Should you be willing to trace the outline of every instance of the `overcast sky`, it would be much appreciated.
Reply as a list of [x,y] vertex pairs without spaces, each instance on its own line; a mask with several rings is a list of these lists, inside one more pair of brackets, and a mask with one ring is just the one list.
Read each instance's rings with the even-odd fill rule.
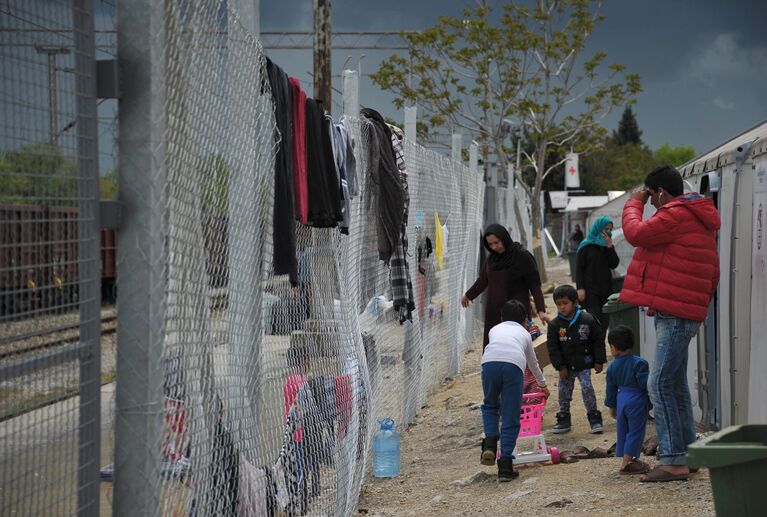
[[[606,17],[590,38],[589,51],[606,51],[610,60],[627,65],[627,71],[640,74],[643,89],[634,108],[645,142],[654,148],[664,143],[675,145],[692,145],[700,154],[758,123],[767,119],[767,0],[613,0],[606,2],[603,12]],[[439,14],[458,16],[468,0],[332,0],[332,26],[335,31],[391,31],[420,29],[434,25]],[[312,0],[261,0],[261,31],[295,31],[312,29]],[[311,50],[272,50],[266,52],[291,75],[298,77],[311,96]],[[333,74],[339,75],[347,55],[355,68],[360,54],[367,54],[362,61],[363,75],[374,71],[380,62],[394,51],[338,50],[333,53]],[[363,78],[360,101],[400,121],[403,116],[391,105],[391,96],[383,92],[368,79]],[[614,129],[622,109],[605,119],[605,128]],[[341,89],[340,77],[336,77],[333,85]]]

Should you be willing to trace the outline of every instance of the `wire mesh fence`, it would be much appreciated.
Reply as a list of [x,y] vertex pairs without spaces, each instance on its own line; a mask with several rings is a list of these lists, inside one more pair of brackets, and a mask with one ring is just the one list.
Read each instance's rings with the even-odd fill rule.
[[[355,112],[336,122],[317,110],[323,153],[329,140],[345,149],[318,159],[337,177],[324,186],[342,202],[333,224],[284,218],[286,184],[279,167],[296,158],[282,105],[259,41],[240,21],[232,2],[215,0],[117,5],[100,3],[92,13],[86,1],[3,2],[0,25],[4,123],[0,132],[2,319],[0,361],[0,513],[61,514],[105,512],[186,515],[350,515],[370,468],[372,439],[380,419],[392,418],[402,431],[445,378],[456,374],[476,331],[474,309],[460,310],[457,300],[476,275],[484,185],[476,172],[403,138],[400,129],[388,125],[385,141],[370,119]],[[117,46],[124,63],[118,149],[117,102],[95,99],[94,58],[112,58],[116,23]],[[119,233],[98,227],[97,200],[116,197],[117,155],[124,217]],[[98,486],[98,467],[112,463],[100,473],[111,482]],[[386,179],[379,170],[383,159],[391,166]],[[102,291],[97,292],[100,243]],[[392,187],[401,203],[391,210]],[[293,256],[293,266],[285,270],[286,255]],[[108,41],[99,43],[99,31],[106,31]],[[310,209],[316,190],[308,190]],[[119,312],[112,304],[119,293]]]
[[[161,333],[162,389],[149,395],[160,398],[161,436],[155,449],[152,440],[142,453],[161,458],[156,470],[131,471],[137,482],[159,485],[157,505],[162,513],[225,514],[350,515],[370,464],[371,441],[379,419],[392,417],[403,430],[444,377],[456,374],[475,327],[473,314],[459,311],[458,299],[476,271],[482,192],[481,178],[464,166],[402,139],[400,129],[389,127],[384,140],[369,118],[350,116],[337,123],[320,113],[319,137],[306,128],[306,139],[320,138],[321,154],[328,151],[326,131],[350,150],[315,158],[335,172],[323,195],[317,182],[308,193],[310,224],[284,220],[284,163],[294,163],[293,129],[286,125],[282,92],[272,90],[280,76],[274,64],[267,66],[258,42],[240,24],[233,9],[219,2],[198,2],[185,9],[176,6],[164,11],[166,66],[164,73],[167,112],[164,197],[157,211],[163,214],[164,288]],[[328,224],[314,206],[324,195],[344,202],[341,215]],[[408,201],[391,207],[391,187]],[[286,269],[279,255],[287,249],[295,265]],[[120,314],[132,310],[121,287]],[[297,157],[307,161],[308,174],[321,174],[309,157]],[[382,174],[382,159],[397,167]],[[382,240],[389,238],[388,254],[382,253]],[[118,461],[115,490],[122,483]]]
[[92,12],[85,1],[4,1],[0,7],[0,110],[4,115],[0,131],[0,359],[0,508],[2,514],[34,515],[89,514],[98,508],[99,416],[100,357],[99,342],[98,174],[96,160],[95,71]]

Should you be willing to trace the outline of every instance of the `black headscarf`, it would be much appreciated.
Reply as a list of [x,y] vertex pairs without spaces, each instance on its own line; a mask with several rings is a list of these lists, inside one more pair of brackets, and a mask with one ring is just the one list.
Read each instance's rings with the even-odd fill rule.
[[[526,278],[535,273],[537,276],[537,265],[533,256],[517,242],[514,242],[506,229],[501,224],[491,224],[485,230],[482,240],[485,247],[490,253],[488,259],[489,267],[494,270],[501,270],[506,269],[513,279],[522,278]],[[488,244],[486,239],[487,235],[494,235],[500,240],[504,247],[504,254],[499,254],[493,251]]]

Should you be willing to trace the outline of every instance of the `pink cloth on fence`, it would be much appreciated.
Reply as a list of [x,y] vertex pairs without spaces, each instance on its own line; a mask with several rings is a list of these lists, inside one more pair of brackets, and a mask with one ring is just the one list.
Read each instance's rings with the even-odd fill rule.
[[[287,416],[292,406],[297,403],[298,393],[301,388],[305,385],[305,379],[302,375],[296,374],[291,374],[286,380],[283,386],[283,390],[285,409],[285,415]],[[293,436],[294,442],[301,442],[303,439],[303,424],[301,424],[295,432]]]

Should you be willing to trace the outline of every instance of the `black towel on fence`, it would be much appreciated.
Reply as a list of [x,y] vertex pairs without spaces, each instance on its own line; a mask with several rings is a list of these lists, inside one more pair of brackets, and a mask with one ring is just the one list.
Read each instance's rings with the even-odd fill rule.
[[307,180],[309,196],[309,225],[317,228],[330,227],[336,227],[342,219],[341,206],[340,186],[335,169],[333,153],[328,124],[324,116],[324,110],[321,102],[307,97],[306,104],[306,136],[307,158]]
[[287,74],[277,65],[267,58],[267,71],[273,99],[278,133],[274,137],[280,140],[276,155],[275,168],[273,226],[274,274],[290,274],[291,281],[295,286],[297,275],[295,227],[294,187],[292,131],[292,95]]

